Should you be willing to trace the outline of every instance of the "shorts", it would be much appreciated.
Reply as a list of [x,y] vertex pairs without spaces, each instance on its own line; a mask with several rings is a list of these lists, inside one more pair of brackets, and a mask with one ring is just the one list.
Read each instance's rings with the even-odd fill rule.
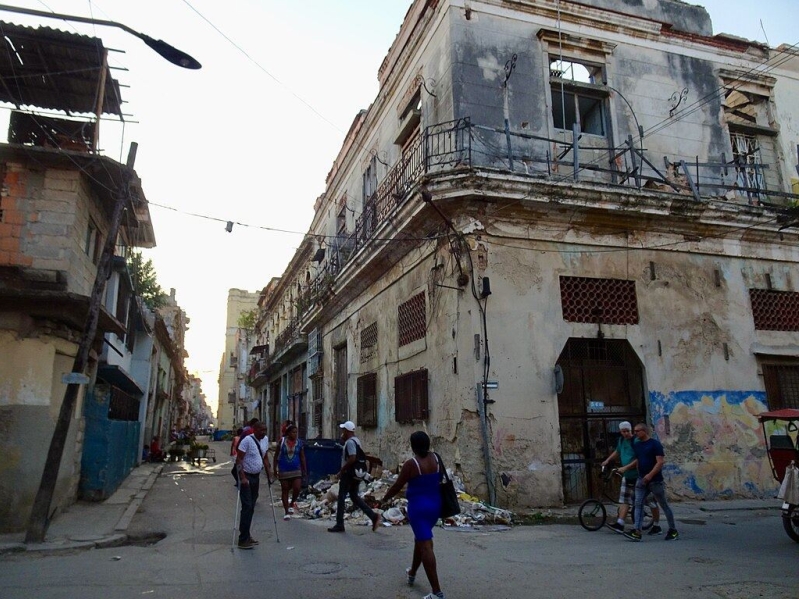
[[[635,489],[636,479],[629,479],[622,477],[618,502],[620,504],[626,504],[632,507],[635,502]],[[645,499],[645,504],[651,509],[659,507],[653,496],[650,492]]]

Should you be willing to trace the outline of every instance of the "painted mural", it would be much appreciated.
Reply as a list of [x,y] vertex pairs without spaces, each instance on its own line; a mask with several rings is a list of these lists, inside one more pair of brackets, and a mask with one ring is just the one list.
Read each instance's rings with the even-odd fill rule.
[[737,497],[773,497],[777,488],[768,463],[761,426],[756,415],[767,410],[765,393],[761,391],[717,391],[650,392],[650,408],[656,436],[664,446],[666,457],[665,473],[669,494],[687,499],[717,499]]

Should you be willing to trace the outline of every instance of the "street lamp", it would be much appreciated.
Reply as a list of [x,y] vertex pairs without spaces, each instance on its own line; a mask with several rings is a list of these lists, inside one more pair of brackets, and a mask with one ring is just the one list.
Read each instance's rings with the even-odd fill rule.
[[0,4],[0,10],[41,17],[71,21],[118,28],[123,30],[140,39],[157,53],[170,62],[183,68],[192,69],[200,69],[201,65],[195,58],[161,40],[156,40],[125,25],[117,22],[36,10],[23,8]]

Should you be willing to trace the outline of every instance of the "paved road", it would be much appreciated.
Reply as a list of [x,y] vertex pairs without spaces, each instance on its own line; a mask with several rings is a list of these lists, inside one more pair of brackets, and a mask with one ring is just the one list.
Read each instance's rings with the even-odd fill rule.
[[[235,494],[227,463],[218,463],[198,473],[162,473],[127,532],[144,537],[158,531],[167,537],[151,546],[129,546],[56,555],[12,554],[0,557],[0,596],[4,599],[98,599],[157,598],[220,599],[249,597],[307,599],[374,597],[393,599],[420,598],[430,590],[421,571],[415,588],[404,585],[404,568],[409,564],[412,547],[410,527],[383,528],[375,534],[367,527],[350,527],[345,535],[326,533],[327,521],[278,520],[279,544],[277,540],[264,486],[253,533],[262,543],[253,551],[231,550]],[[777,508],[766,511],[729,511],[698,515],[696,511],[682,514],[680,541],[664,543],[662,535],[636,544],[608,530],[589,533],[574,525],[519,527],[504,531],[436,531],[436,549],[442,586],[450,599],[620,597],[723,599],[775,598],[792,599],[799,597],[799,545],[783,534]],[[673,507],[680,521],[679,503]]]

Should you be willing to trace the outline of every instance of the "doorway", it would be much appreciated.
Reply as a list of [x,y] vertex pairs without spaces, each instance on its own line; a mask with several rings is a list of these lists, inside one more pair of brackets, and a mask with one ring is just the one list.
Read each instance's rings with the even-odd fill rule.
[[558,400],[564,499],[566,503],[580,502],[599,493],[601,489],[600,464],[613,450],[619,437],[618,424],[624,420],[634,423],[647,420],[644,390],[643,366],[627,340],[570,338],[556,362],[563,372],[563,384],[558,396]]

